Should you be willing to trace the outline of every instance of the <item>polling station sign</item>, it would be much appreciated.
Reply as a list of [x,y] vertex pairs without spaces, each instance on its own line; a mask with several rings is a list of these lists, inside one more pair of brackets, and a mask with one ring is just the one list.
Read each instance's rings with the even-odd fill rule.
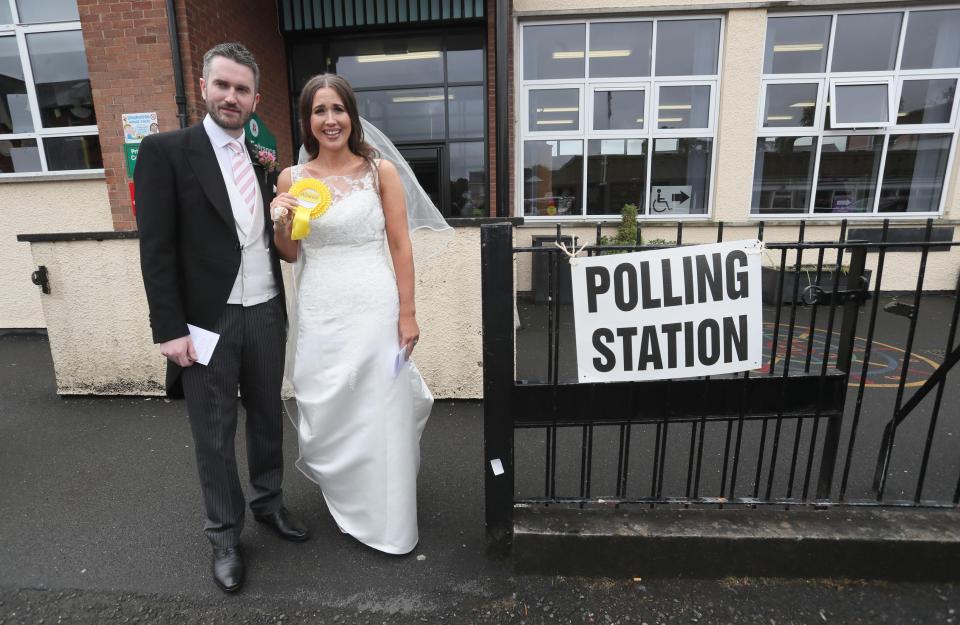
[[761,255],[762,243],[756,239],[705,245],[570,259],[579,381],[584,382],[605,382],[665,379],[729,373],[760,368],[762,360]]

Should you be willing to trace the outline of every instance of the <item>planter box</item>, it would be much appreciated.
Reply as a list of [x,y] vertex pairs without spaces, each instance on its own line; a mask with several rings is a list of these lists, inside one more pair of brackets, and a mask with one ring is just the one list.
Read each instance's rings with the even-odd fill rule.
[[[833,291],[834,267],[823,267],[818,281],[816,270],[801,270],[798,275],[791,267],[784,270],[783,287],[782,294],[779,302],[776,301],[777,289],[780,276],[780,270],[776,268],[762,267],[762,301],[766,304],[791,304],[793,300],[794,286],[795,279],[799,279],[800,283],[797,292],[797,303],[803,303],[804,290],[809,286],[815,285],[827,292]],[[838,290],[848,290],[848,277],[847,273],[842,273],[839,281]],[[865,269],[863,274],[869,286],[871,270]]]

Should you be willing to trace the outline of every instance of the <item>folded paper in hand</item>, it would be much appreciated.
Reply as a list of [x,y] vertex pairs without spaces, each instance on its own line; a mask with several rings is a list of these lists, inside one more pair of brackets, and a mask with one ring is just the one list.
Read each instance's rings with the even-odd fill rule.
[[394,367],[394,376],[398,375],[402,369],[407,363],[406,352],[406,346],[401,346],[395,358]]
[[189,333],[198,357],[196,362],[203,365],[208,365],[220,336],[219,334],[188,324]]

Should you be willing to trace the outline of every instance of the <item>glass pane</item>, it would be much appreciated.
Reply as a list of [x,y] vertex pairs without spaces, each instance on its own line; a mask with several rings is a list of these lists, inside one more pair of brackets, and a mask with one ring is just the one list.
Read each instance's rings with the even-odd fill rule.
[[831,22],[831,16],[814,16],[812,17],[791,17],[769,18],[767,24],[766,46],[763,71],[768,74],[821,73],[826,69],[827,47]]
[[17,0],[17,4],[20,23],[27,24],[62,21],[79,21],[79,15],[76,0]]
[[817,188],[814,201],[814,211],[821,213],[825,212],[856,213],[872,212],[877,183],[884,136],[876,135],[823,136],[822,143]]
[[485,65],[482,35],[468,34],[459,34],[448,39],[447,64],[447,82],[483,82]]
[[646,179],[646,161],[647,157],[646,139],[612,139],[590,140],[588,147],[587,174],[587,213],[591,215],[620,215],[625,204],[633,204],[638,207],[638,212],[642,212],[645,205]]
[[528,26],[523,27],[523,80],[567,78],[581,78],[585,76],[584,70],[585,24]]
[[950,134],[921,134],[917,135],[892,135],[889,140],[879,204],[879,212],[936,212],[939,208],[940,200],[944,185],[951,138]]
[[97,124],[93,106],[92,95],[81,31],[58,32],[28,34],[26,38],[40,112],[41,122],[44,127],[84,126]]
[[20,139],[8,140],[0,139],[0,173],[14,173],[37,172],[42,170],[36,139]]
[[619,23],[593,23],[590,28],[590,46],[589,73],[591,77],[629,77],[650,76],[652,41],[652,22],[623,22]]
[[326,62],[322,43],[293,43],[290,49],[290,59],[293,77],[293,88],[296,93],[300,92],[307,81],[312,77],[326,71]]
[[706,128],[709,124],[710,98],[710,87],[704,85],[690,86],[660,87],[657,117],[657,128],[662,129],[695,128]]
[[0,24],[13,24],[12,14],[8,2],[0,2]]
[[888,84],[837,85],[835,89],[837,101],[836,123],[888,123],[889,119],[888,100]]
[[662,20],[657,23],[657,47],[656,76],[667,76],[713,75],[717,73],[720,21],[715,20]]
[[1,37],[0,42],[0,134],[27,132],[32,132],[34,128],[27,97],[23,71],[17,43],[15,37]]
[[538,89],[529,91],[529,131],[571,131],[579,130],[579,91],[575,89]]
[[903,14],[896,12],[892,13],[858,14],[848,14],[838,15],[832,60],[832,72],[877,71],[892,70],[895,63]]
[[376,91],[363,91],[357,93],[358,106],[360,114],[376,126],[395,142],[438,139],[445,139],[445,112],[443,88]]
[[645,90],[617,90],[601,91],[594,91],[593,124],[593,130],[615,130],[638,129],[644,128]]
[[484,134],[484,114],[485,108],[484,89],[481,85],[474,87],[452,87],[448,88],[449,126],[450,138],[482,138]]
[[813,179],[814,157],[817,137],[770,137],[758,139],[755,160],[755,172],[751,210],[754,214],[773,213],[805,213],[809,205],[810,193]]
[[334,71],[346,78],[354,88],[379,87],[391,85],[443,84],[443,62],[441,41],[439,37],[412,37],[383,39],[361,38],[331,42],[330,55]]
[[941,11],[912,11],[909,16],[901,62],[901,69],[923,69],[960,67],[960,10],[945,10]]
[[652,164],[649,207],[651,215],[690,214],[706,214],[711,171],[712,138],[672,138],[670,139],[656,139]]
[[469,217],[489,217],[487,197],[487,182],[485,169],[484,142],[449,143],[450,163],[449,173],[450,183],[450,199],[451,203],[450,216]]
[[553,140],[549,141],[524,141],[523,179],[524,189],[524,216],[581,214],[583,171],[583,146],[581,140]]
[[103,162],[98,135],[83,136],[47,138],[43,139],[48,166],[48,170],[53,171],[81,170],[86,169],[103,169]]
[[809,127],[814,125],[819,84],[813,84],[772,84],[767,86],[763,125],[767,127]]
[[903,82],[898,110],[897,124],[918,124],[949,123],[953,106],[956,84],[956,79],[935,79],[933,80],[912,80]]

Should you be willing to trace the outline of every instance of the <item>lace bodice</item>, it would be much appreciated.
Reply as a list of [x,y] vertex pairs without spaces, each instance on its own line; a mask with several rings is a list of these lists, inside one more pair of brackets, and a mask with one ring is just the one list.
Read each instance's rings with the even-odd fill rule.
[[[377,186],[377,179],[374,165],[365,163],[356,174],[327,176],[319,179],[331,189],[333,203],[321,217],[311,221],[311,232],[302,244],[308,255],[312,252],[334,248],[375,246],[383,248],[385,236],[385,222]],[[310,175],[303,165],[297,165],[291,170],[293,182]]]

